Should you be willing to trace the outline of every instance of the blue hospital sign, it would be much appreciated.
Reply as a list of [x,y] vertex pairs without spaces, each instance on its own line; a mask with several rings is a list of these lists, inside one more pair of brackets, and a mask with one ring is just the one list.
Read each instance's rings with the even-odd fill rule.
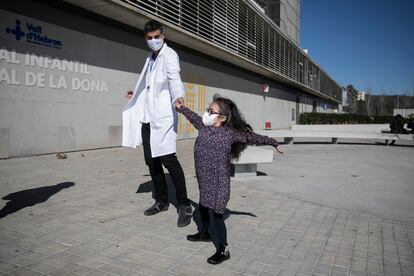
[[[16,24],[14,28],[6,27],[5,32],[14,36],[16,40],[20,41],[21,39],[25,37],[27,42],[30,43],[46,46],[55,48],[60,49],[62,48],[62,41],[60,40],[53,39],[44,34],[42,26],[33,24],[26,22],[23,26],[22,26],[20,19],[15,21]],[[25,30],[22,29],[24,25]]]

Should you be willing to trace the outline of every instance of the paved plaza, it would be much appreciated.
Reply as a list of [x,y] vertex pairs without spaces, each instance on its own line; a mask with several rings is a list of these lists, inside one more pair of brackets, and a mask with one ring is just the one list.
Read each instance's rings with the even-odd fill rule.
[[[275,162],[258,166],[262,176],[232,180],[232,193],[226,216],[226,221],[231,259],[217,266],[209,265],[205,260],[216,251],[211,243],[193,243],[186,240],[186,235],[195,233],[197,217],[186,228],[177,228],[177,209],[171,204],[168,211],[152,217],[145,217],[142,212],[152,204],[152,187],[141,149],[116,148],[68,153],[66,159],[57,159],[55,155],[0,160],[0,226],[0,275],[299,275],[414,275],[414,171],[413,165],[414,147],[406,146],[389,147],[372,144],[293,144],[280,147],[287,153],[283,156],[275,154]],[[189,196],[197,208],[198,194],[192,153],[194,140],[178,142],[178,157],[184,168]]]

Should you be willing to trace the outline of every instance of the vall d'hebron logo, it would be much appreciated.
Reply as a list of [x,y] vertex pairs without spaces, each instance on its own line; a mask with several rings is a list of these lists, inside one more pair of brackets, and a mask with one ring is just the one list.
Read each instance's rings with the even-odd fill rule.
[[21,23],[20,20],[16,20],[16,25],[14,29],[8,28],[6,28],[6,32],[15,36],[16,40],[21,40],[22,37],[26,37],[27,42],[36,44],[55,48],[60,49],[62,48],[62,41],[58,40],[52,39],[48,37],[42,33],[42,27],[27,23],[26,24],[27,31],[26,32],[22,31]]

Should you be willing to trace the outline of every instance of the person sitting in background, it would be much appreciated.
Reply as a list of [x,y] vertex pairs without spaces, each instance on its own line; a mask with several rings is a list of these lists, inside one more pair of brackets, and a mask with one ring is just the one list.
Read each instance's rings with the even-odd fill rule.
[[412,113],[409,117],[407,125],[407,129],[411,129],[410,132],[410,133],[414,133],[414,116]]
[[[398,134],[407,134],[408,132],[404,127],[404,118],[399,114],[397,114],[392,120],[390,124],[391,133]],[[390,145],[394,145],[395,141],[394,139],[390,144]]]

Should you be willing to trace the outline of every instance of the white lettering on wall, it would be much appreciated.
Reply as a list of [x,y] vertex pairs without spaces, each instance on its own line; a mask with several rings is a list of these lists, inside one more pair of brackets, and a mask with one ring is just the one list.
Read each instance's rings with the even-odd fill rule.
[[51,74],[49,77],[49,86],[50,88],[59,89],[68,89],[66,78],[63,76],[55,77],[55,76]]
[[[35,73],[32,71],[24,70],[24,85],[30,87],[34,86],[43,88],[44,87],[55,89],[65,90],[69,89],[77,91],[79,90],[87,92],[108,92],[108,87],[106,81],[79,77],[67,77],[56,74],[55,72],[69,72],[86,76],[91,74],[88,67],[88,64],[76,61],[56,58],[44,55],[38,55],[28,52],[24,56],[20,61],[15,50],[8,51],[6,48],[0,48],[0,66],[2,63],[22,65],[35,68],[48,69],[53,71],[53,74],[41,73]],[[22,71],[14,70],[7,70],[7,68],[0,68],[0,84],[19,85],[18,76]]]
[[16,57],[16,51],[13,49],[11,52],[11,53],[4,48],[1,48],[0,51],[0,62],[4,60],[5,61],[8,63],[19,64],[20,64],[20,62]]
[[55,58],[48,56],[37,55],[29,53],[26,53],[25,61],[25,65],[29,66],[42,68],[62,71],[69,72],[84,74],[90,74],[87,64],[75,61],[70,61],[63,59],[63,60]]
[[45,74],[41,73],[38,73],[37,76],[37,86],[40,87],[45,87]]
[[72,90],[79,90],[97,92],[108,92],[108,90],[106,82],[104,81],[94,80],[84,79],[74,78],[76,77],[72,78]]
[[43,73],[35,73],[30,71],[26,71],[25,78],[25,82],[26,86],[30,86],[45,87],[45,83],[46,75]]
[[80,81],[79,79],[74,77],[73,79],[72,77],[72,90],[79,90],[80,88]]
[[28,71],[26,71],[25,78],[25,82],[26,86],[32,86],[36,85],[37,81],[36,74],[32,72]]
[[21,82],[17,81],[16,74],[16,70],[10,70],[10,72],[8,72],[6,68],[1,68],[0,71],[0,83],[10,84],[13,85],[19,85],[20,83]]

